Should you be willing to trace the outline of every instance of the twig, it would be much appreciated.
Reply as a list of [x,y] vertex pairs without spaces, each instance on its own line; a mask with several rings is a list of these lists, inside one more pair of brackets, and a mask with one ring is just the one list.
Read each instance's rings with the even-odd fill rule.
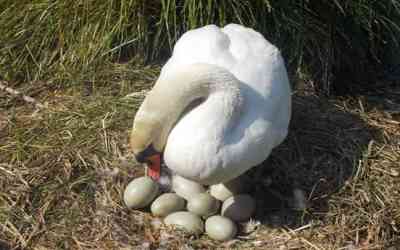
[[312,225],[310,222],[309,224],[307,224],[298,228],[291,230],[291,231],[295,233],[309,228],[313,226]]
[[0,90],[4,91],[10,94],[11,95],[21,98],[26,102],[34,104],[37,108],[42,108],[40,109],[46,108],[46,106],[36,100],[32,97],[25,95],[19,91],[5,85],[7,83],[4,81],[0,81]]

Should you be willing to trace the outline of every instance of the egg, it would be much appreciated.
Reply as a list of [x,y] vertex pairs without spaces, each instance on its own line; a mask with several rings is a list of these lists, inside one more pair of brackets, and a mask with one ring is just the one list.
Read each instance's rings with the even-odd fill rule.
[[229,198],[236,194],[239,194],[245,191],[245,188],[242,182],[243,182],[243,178],[239,177],[237,178],[232,180],[226,183],[222,183],[210,186],[210,194],[217,199],[221,201],[224,201]]
[[236,222],[242,222],[247,220],[251,217],[255,210],[256,206],[255,201],[251,196],[246,194],[241,194],[243,195],[236,195],[225,200],[222,206],[221,212],[221,216],[222,215],[231,219]]
[[198,183],[195,182],[184,178],[180,176],[173,176],[172,181],[172,190],[185,199],[188,200],[196,194],[203,193],[206,191],[204,187]]
[[234,238],[237,233],[237,227],[233,221],[228,218],[222,216],[216,215],[217,216],[212,216],[207,219],[205,223],[205,230],[209,237],[216,240],[222,241],[226,241],[231,239]]
[[125,203],[127,207],[132,208],[143,208],[150,204],[154,200],[157,195],[159,191],[158,184],[149,177],[145,176],[141,177],[135,179],[129,183],[124,192],[124,196],[123,198]]
[[204,224],[201,218],[197,215],[190,212],[182,211],[178,212],[176,212],[169,215],[164,219],[164,223],[167,225],[172,225],[176,227],[181,228],[191,233],[196,234],[198,235],[203,233],[204,231]]
[[210,193],[201,193],[195,195],[191,198],[189,200],[187,206],[187,210],[204,218],[206,218],[217,213],[219,209],[220,206],[220,202],[209,194]]
[[176,194],[172,193],[165,193],[160,196],[152,203],[151,208],[150,208],[153,215],[163,217],[175,212],[183,210],[185,207],[185,200]]

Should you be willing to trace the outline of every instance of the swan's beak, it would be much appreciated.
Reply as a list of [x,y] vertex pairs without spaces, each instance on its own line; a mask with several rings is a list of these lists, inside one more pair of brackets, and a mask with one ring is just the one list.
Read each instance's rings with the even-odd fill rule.
[[136,154],[135,155],[136,160],[141,163],[147,163],[146,175],[157,181],[160,178],[161,174],[161,153],[156,151],[151,143],[145,150]]
[[150,177],[154,180],[157,181],[160,179],[161,175],[161,155],[159,154],[149,157],[148,159],[146,175]]

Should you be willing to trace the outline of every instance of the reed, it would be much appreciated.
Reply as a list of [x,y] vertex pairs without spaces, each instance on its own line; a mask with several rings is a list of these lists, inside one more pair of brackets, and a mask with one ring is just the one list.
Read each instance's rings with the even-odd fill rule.
[[313,82],[317,89],[329,94],[333,91],[356,91],[366,86],[373,87],[387,68],[400,63],[400,2],[387,0],[378,1],[362,0],[344,1],[297,1],[283,0],[279,1],[261,0],[246,1],[232,0],[163,0],[159,1],[129,0],[109,1],[25,0],[16,1],[2,0],[0,6],[0,78],[13,82],[43,80],[59,83],[81,83],[114,62],[128,61],[163,62],[169,54],[174,43],[186,30],[212,23],[222,25],[233,22],[252,27],[263,33],[268,39],[280,47],[294,76]]

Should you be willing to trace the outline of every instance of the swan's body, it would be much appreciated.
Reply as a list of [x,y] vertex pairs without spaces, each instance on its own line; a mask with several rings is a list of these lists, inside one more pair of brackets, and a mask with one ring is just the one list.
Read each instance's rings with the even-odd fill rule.
[[[156,84],[140,108],[136,116],[131,141],[132,148],[138,152],[152,144],[157,151],[164,151],[164,159],[167,166],[176,174],[204,184],[213,184],[226,182],[242,174],[250,168],[259,164],[267,158],[273,148],[279,145],[286,138],[291,112],[290,88],[284,62],[277,48],[264,39],[262,35],[252,30],[239,25],[231,24],[222,28],[212,25],[186,32],[176,43],[172,56],[165,65]],[[188,105],[199,98],[205,99],[201,104],[193,108],[182,117],[182,114]]]

